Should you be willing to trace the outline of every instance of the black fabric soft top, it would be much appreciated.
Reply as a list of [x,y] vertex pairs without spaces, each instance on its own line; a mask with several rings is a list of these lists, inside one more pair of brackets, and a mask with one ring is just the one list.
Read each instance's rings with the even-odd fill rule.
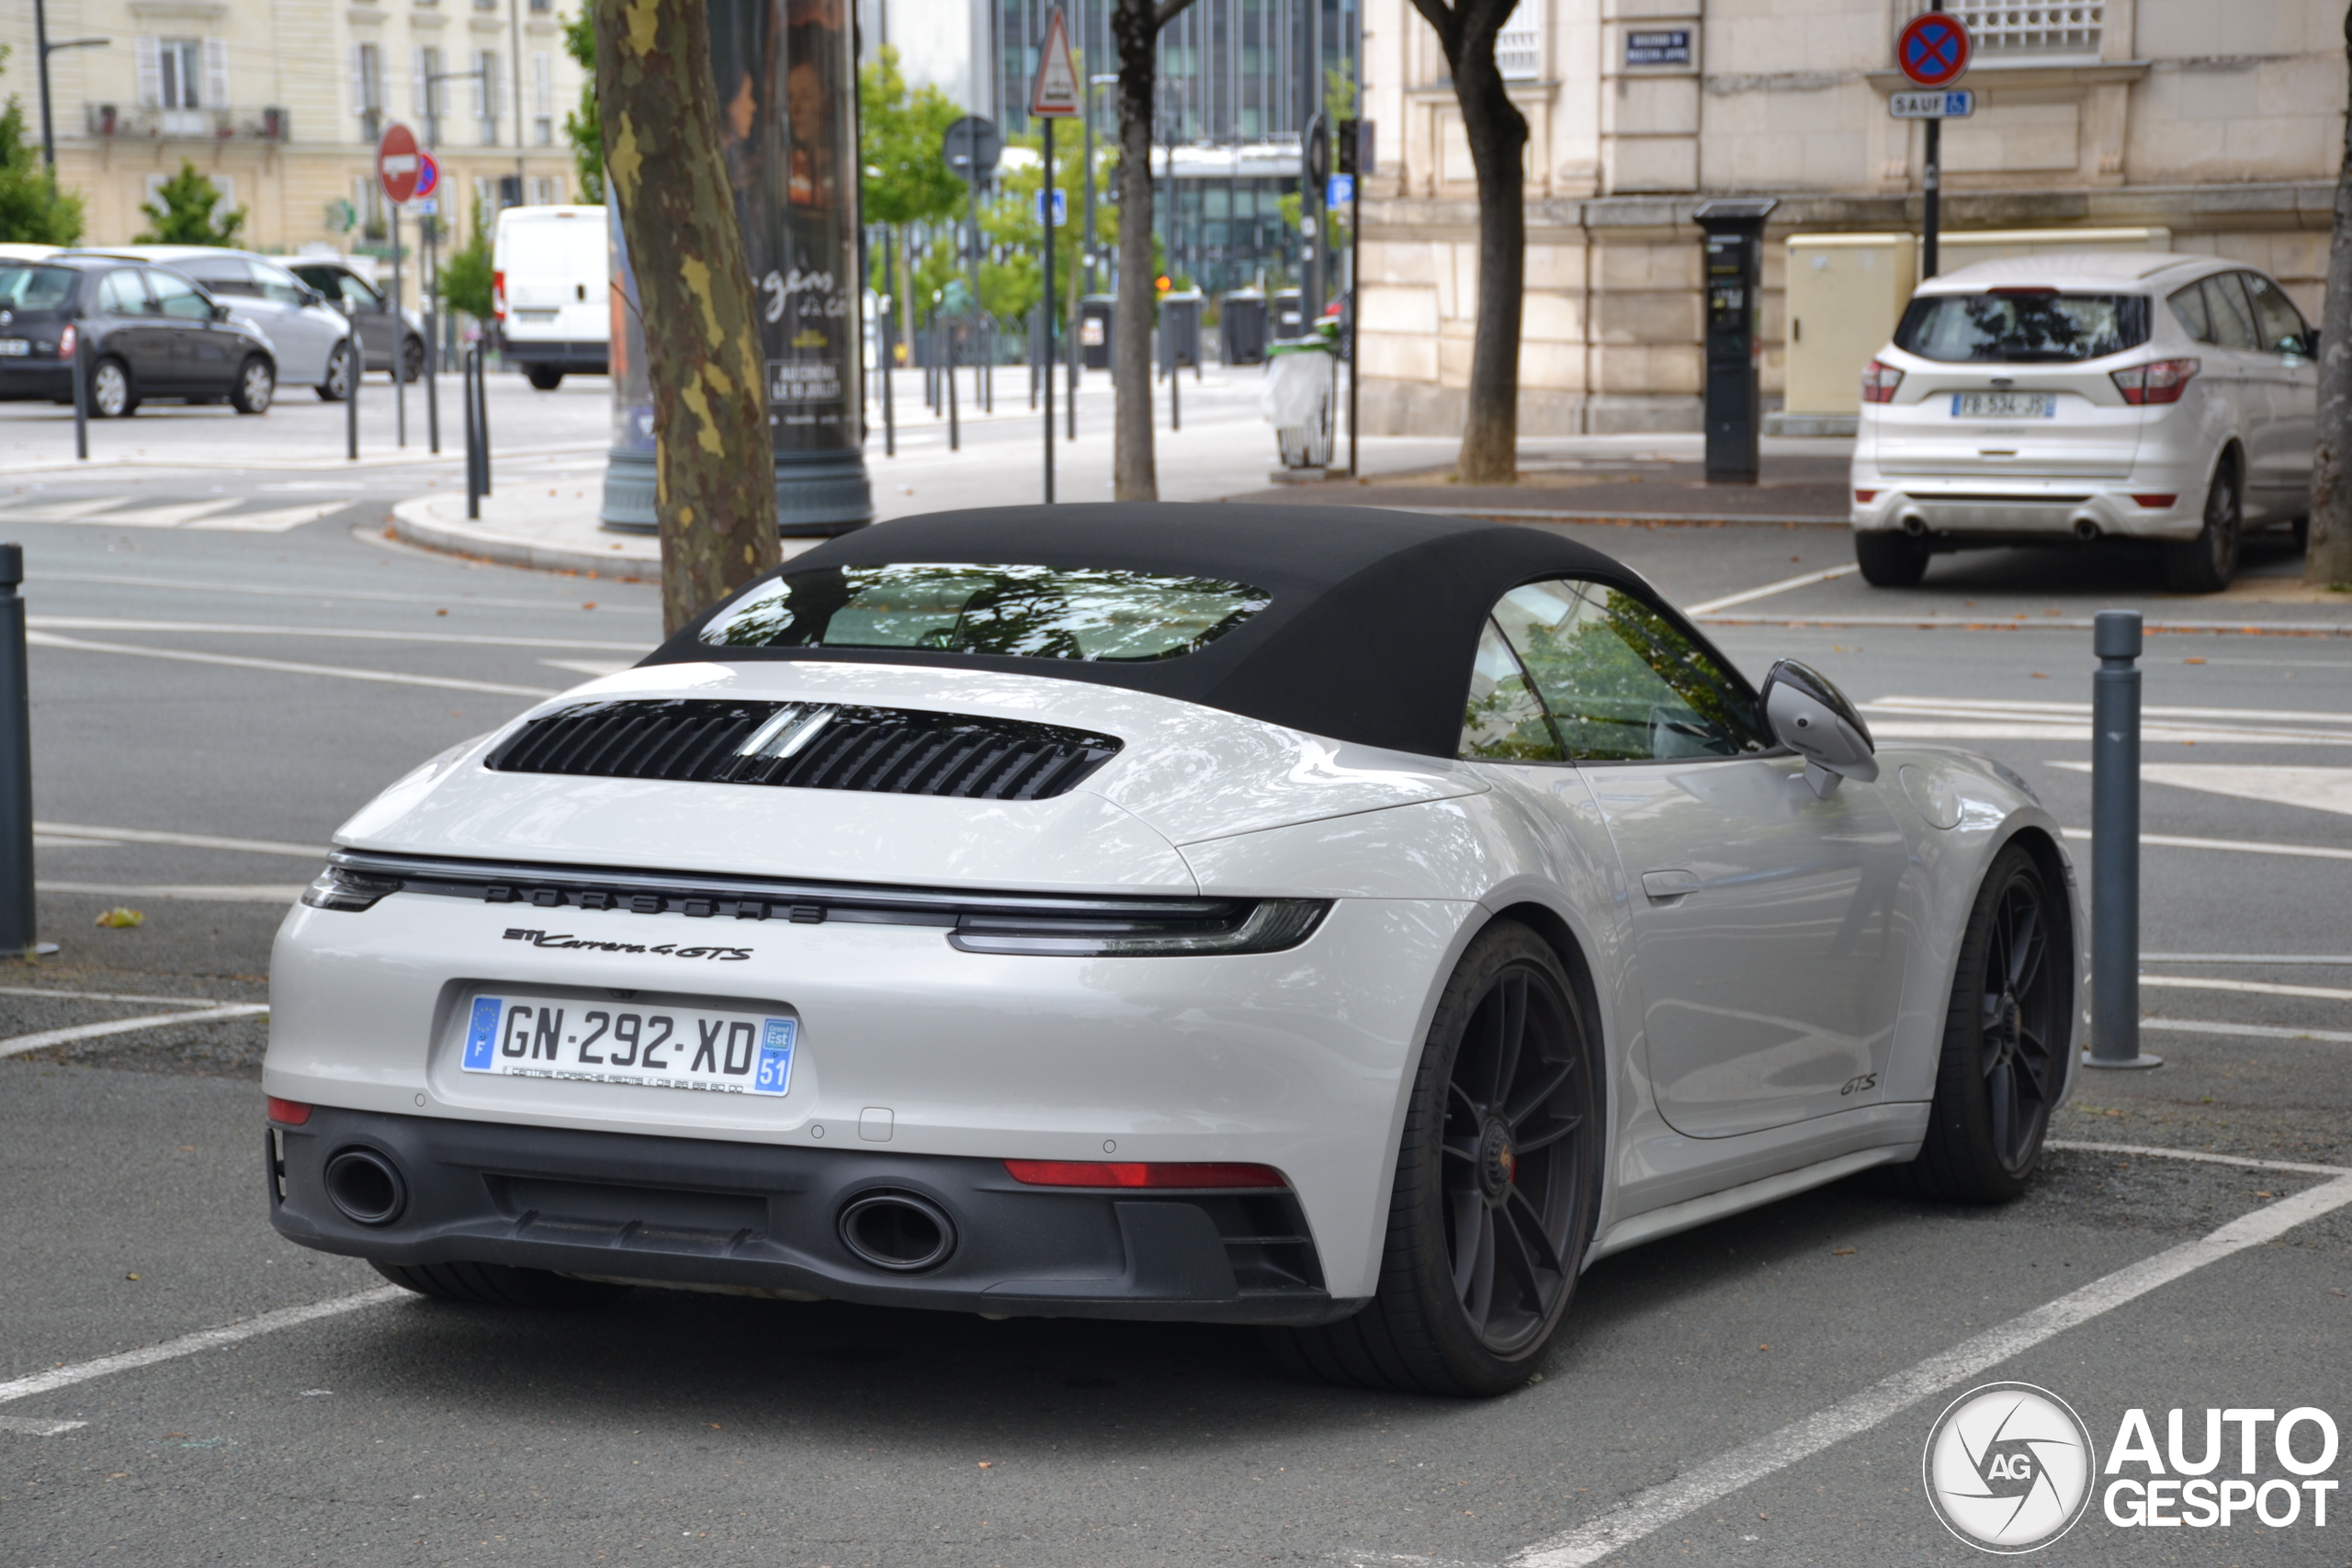
[[[989,669],[1124,687],[1204,705],[1339,740],[1445,758],[1456,754],[1472,666],[1485,618],[1501,594],[1526,581],[1573,574],[1649,594],[1635,575],[1600,553],[1541,529],[1371,509],[1287,504],[1110,503],[979,509],[909,518],[841,536],[798,556],[691,622],[644,662],[805,660]],[[1230,580],[1270,593],[1268,606],[1197,652],[1146,662],[1086,661],[910,649],[713,646],[699,640],[705,624],[773,578],[827,567],[956,563],[1125,570]]]

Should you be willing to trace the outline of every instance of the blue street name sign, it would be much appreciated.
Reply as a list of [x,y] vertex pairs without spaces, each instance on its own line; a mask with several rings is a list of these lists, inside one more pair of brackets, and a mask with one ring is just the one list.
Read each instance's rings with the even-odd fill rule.
[[1892,93],[1889,101],[1891,117],[1906,119],[1936,119],[1971,117],[1974,107],[1974,96],[1972,90],[1907,91]]
[[1648,31],[1628,31],[1625,36],[1625,64],[1630,67],[1687,66],[1691,63],[1690,30],[1686,28]]

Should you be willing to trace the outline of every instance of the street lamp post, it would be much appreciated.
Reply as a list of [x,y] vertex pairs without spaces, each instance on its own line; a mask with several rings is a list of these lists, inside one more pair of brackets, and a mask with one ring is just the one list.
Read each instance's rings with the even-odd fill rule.
[[34,0],[44,164],[53,174],[55,164],[53,123],[49,67],[50,57],[56,52],[73,49],[107,46],[111,40],[105,38],[85,38],[50,43],[46,31],[45,0]]

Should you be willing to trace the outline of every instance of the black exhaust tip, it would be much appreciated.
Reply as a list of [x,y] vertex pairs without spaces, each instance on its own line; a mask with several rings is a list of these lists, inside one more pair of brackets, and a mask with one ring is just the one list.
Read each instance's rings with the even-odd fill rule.
[[356,1223],[374,1226],[388,1224],[399,1217],[406,1203],[405,1183],[396,1165],[375,1150],[356,1146],[344,1148],[329,1157],[323,1171],[327,1195],[340,1213]]
[[882,1191],[864,1194],[843,1207],[837,1221],[841,1240],[852,1254],[871,1266],[893,1272],[909,1273],[933,1269],[944,1262],[956,1247],[956,1229],[945,1213],[931,1201],[904,1192]]

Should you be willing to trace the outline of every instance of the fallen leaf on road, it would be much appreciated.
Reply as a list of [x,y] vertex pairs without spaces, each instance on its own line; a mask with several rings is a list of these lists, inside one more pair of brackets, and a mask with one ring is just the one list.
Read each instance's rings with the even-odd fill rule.
[[103,912],[96,917],[95,924],[100,928],[116,929],[136,928],[143,924],[144,917],[142,912],[124,907],[119,907]]

